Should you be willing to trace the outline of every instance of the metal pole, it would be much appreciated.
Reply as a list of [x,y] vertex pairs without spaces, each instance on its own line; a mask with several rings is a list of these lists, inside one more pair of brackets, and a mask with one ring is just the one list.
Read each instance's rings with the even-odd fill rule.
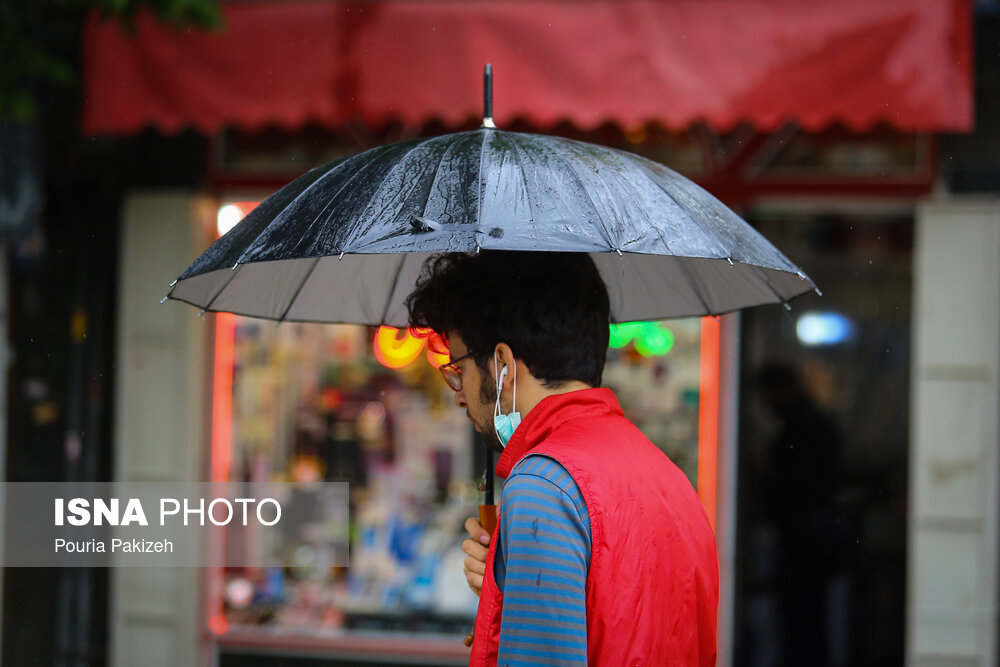
[[[7,448],[6,437],[8,428],[7,421],[7,395],[6,397],[8,361],[10,357],[10,348],[8,338],[8,328],[10,304],[10,291],[8,277],[8,248],[3,244],[0,248],[0,481],[7,481],[6,463],[7,459]],[[0,540],[4,539],[5,525],[5,494],[0,492]],[[0,645],[2,645],[3,633],[3,614],[0,614]],[[3,600],[3,576],[0,572],[0,600]],[[2,652],[0,652],[0,663],[2,663]]]
[[486,467],[484,473],[484,484],[483,488],[484,494],[484,504],[489,505],[494,505],[494,474],[493,476],[494,460],[493,451],[487,448],[486,455]]
[[487,63],[484,69],[484,104],[483,121],[481,127],[494,130],[496,126],[493,120],[492,78],[492,69],[491,64]]

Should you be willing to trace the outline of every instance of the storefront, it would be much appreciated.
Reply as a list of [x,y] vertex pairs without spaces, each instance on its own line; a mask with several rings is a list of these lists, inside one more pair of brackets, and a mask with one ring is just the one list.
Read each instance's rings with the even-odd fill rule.
[[[164,285],[225,226],[304,169],[380,143],[476,125],[480,64],[490,60],[497,71],[497,120],[509,129],[555,133],[642,153],[685,173],[744,214],[792,253],[830,264],[822,287],[836,295],[804,325],[805,309],[784,318],[747,319],[741,341],[738,317],[613,327],[605,384],[616,390],[627,413],[691,477],[717,528],[723,573],[719,663],[748,648],[739,639],[776,599],[760,592],[760,572],[736,570],[735,549],[767,555],[770,525],[754,516],[754,498],[737,513],[737,472],[749,465],[736,436],[768,430],[741,410],[737,395],[758,389],[742,375],[756,372],[783,337],[806,349],[838,326],[833,310],[847,312],[866,332],[881,307],[906,306],[883,339],[909,344],[909,276],[917,202],[934,188],[936,132],[970,126],[968,69],[952,63],[968,54],[964,2],[849,3],[840,9],[779,10],[772,2],[751,3],[745,25],[722,24],[712,4],[596,3],[585,14],[564,3],[386,3],[233,4],[225,9],[231,32],[219,35],[177,35],[140,20],[133,38],[93,23],[88,40],[91,101],[84,123],[92,133],[129,133],[149,124],[167,132],[191,125],[215,137],[202,193],[136,194],[125,218],[125,278],[133,277],[122,304],[145,311],[152,252]],[[122,477],[155,468],[215,479],[326,479],[352,482],[352,546],[350,568],[327,567],[320,544],[303,544],[284,569],[216,571],[144,583],[137,573],[118,574],[116,653],[124,663],[139,642],[199,638],[189,656],[231,664],[264,664],[274,654],[382,664],[463,664],[467,651],[461,643],[477,604],[461,578],[460,523],[475,512],[482,447],[433,367],[442,362],[419,333],[342,325],[276,324],[222,314],[206,324],[173,303],[157,323],[123,311],[124,360],[169,329],[181,336],[157,362],[172,373],[165,400],[180,414],[202,415],[189,426],[185,464],[123,451]],[[840,382],[856,382],[857,360],[832,368],[836,350],[820,365],[805,363],[821,405],[846,413],[871,400],[857,393],[839,403],[829,395]],[[185,590],[179,610],[151,613],[130,594],[167,586]],[[891,440],[905,469],[906,432],[872,414],[868,443]],[[854,285],[832,268],[836,252],[859,264]],[[120,447],[130,448],[128,399],[119,405]],[[142,385],[143,369],[125,370],[119,391]],[[885,288],[854,313],[856,294],[878,284]],[[909,383],[907,368],[885,362],[893,382]],[[875,259],[882,271],[863,271]]]
[[[223,591],[222,600],[209,600],[209,625],[225,652],[295,645],[303,636],[333,655],[365,646],[368,657],[392,657],[383,644],[397,642],[405,652],[430,653],[434,661],[462,654],[461,640],[471,626],[478,600],[464,585],[460,544],[464,518],[475,515],[480,496],[476,486],[484,468],[484,447],[435,368],[450,360],[441,340],[422,330],[287,322],[279,324],[221,313],[216,316],[213,356],[211,471],[213,481],[348,481],[351,486],[352,514],[350,567],[333,568],[323,539],[299,545],[284,569],[218,571],[209,589]],[[605,384],[616,389],[630,417],[702,487],[714,487],[714,465],[702,463],[716,450],[715,434],[699,431],[700,388],[718,384],[716,379],[700,377],[718,365],[718,323],[693,320],[613,326]],[[256,202],[222,203],[217,217],[220,230],[252,209]]]

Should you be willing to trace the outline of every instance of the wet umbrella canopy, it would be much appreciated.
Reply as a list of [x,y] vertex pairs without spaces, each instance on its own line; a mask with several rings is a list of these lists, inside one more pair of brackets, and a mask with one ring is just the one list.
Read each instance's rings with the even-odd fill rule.
[[784,302],[815,287],[810,280],[755,230],[703,189],[667,167],[630,153],[561,138],[482,129],[378,147],[310,171],[271,196],[203,254],[180,277],[168,296],[205,308],[279,320],[405,325],[407,316],[403,301],[412,289],[424,260],[431,254],[445,251],[510,250],[590,252],[609,288],[613,319],[617,322],[722,313],[757,304]]
[[635,154],[557,137],[498,131],[492,119],[492,68],[486,64],[484,80],[484,121],[479,130],[386,145],[313,169],[268,198],[183,272],[167,296],[210,310],[281,320],[404,326],[408,319],[404,301],[415,285],[424,261],[433,253],[496,250],[590,252],[608,288],[613,322],[726,313],[746,306],[787,301],[816,287],[803,273],[751,227],[709,193],[672,170]]

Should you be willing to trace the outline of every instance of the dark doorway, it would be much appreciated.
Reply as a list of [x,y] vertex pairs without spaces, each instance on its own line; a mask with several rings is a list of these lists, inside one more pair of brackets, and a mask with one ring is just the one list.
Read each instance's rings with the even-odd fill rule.
[[744,667],[902,665],[904,652],[907,464],[913,225],[911,217],[863,214],[814,216],[766,213],[753,216],[754,225],[803,268],[823,290],[823,296],[809,295],[793,303],[792,309],[762,308],[749,311],[742,318],[739,490],[738,511],[735,664]]

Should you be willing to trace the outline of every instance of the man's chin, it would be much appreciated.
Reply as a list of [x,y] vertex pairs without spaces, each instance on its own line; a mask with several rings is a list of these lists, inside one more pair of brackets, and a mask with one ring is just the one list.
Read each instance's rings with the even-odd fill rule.
[[503,452],[504,446],[500,443],[495,431],[493,428],[487,428],[475,421],[467,411],[467,416],[477,432],[482,434],[484,443],[488,449],[498,453]]
[[495,432],[492,429],[487,432],[480,431],[483,435],[484,442],[487,448],[492,451],[497,453],[501,453],[504,451],[504,447],[500,442]]
[[467,410],[467,417],[470,422],[473,426],[476,431],[480,433],[484,433],[483,429],[482,429],[481,425],[474,420]]

